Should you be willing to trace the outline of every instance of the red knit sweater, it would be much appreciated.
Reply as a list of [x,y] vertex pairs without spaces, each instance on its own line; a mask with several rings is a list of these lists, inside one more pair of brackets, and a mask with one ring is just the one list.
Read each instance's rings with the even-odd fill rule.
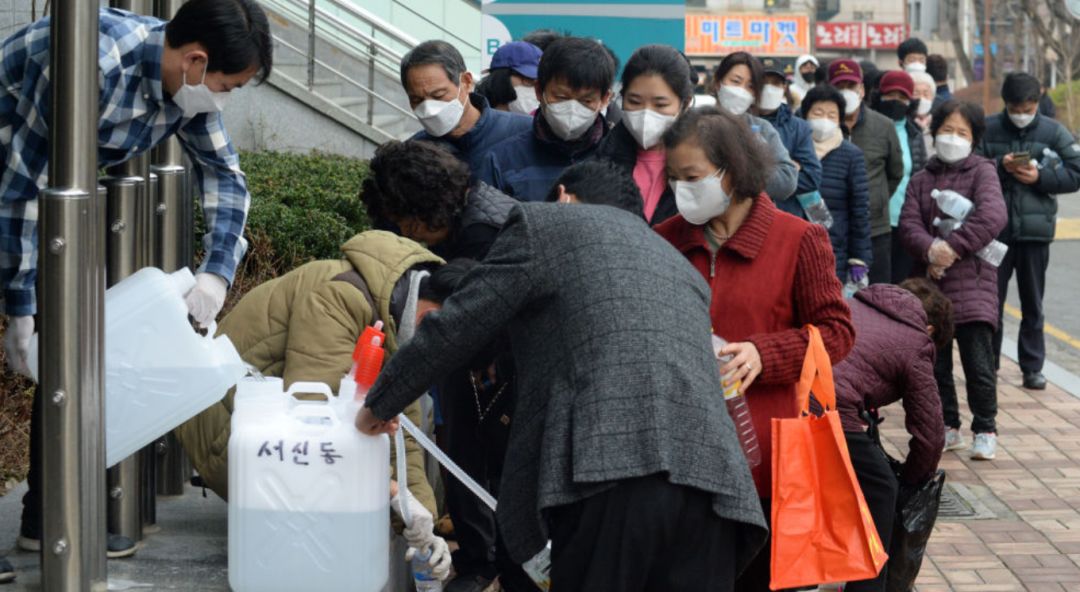
[[749,341],[756,346],[762,358],[762,372],[748,391],[747,400],[763,454],[763,462],[753,472],[759,495],[771,497],[771,419],[797,416],[794,389],[800,375],[808,341],[805,325],[814,323],[819,329],[833,364],[843,359],[854,345],[854,332],[850,311],[842,296],[841,286],[835,274],[834,256],[825,229],[779,211],[768,197],[763,194],[757,198],[746,220],[713,257],[709,250],[703,226],[690,225],[680,214],[655,229],[687,257],[709,282],[712,290],[711,316],[714,332],[730,342]]

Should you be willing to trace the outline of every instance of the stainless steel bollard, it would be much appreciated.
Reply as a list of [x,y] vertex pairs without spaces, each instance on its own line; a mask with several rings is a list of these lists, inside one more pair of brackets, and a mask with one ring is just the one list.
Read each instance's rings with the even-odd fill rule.
[[51,591],[106,590],[105,542],[106,538],[103,418],[104,209],[97,186],[97,90],[98,4],[81,0],[57,0],[53,5],[50,41],[50,68],[54,90],[51,98],[49,188],[39,194],[39,285],[38,306],[40,323],[39,358],[41,366],[40,396],[44,396],[42,474],[43,479],[42,588]]
[[[107,285],[112,286],[135,272],[141,267],[137,250],[137,238],[139,203],[147,200],[149,195],[146,175],[148,160],[146,156],[139,156],[109,169],[108,176],[102,179],[107,192]],[[138,542],[142,537],[142,512],[139,456],[133,455],[108,470],[107,479],[107,520],[110,533],[124,535]]]
[[[185,166],[183,151],[177,138],[170,138],[153,149],[151,172],[157,179],[157,200],[155,210],[155,264],[167,273],[192,264],[194,253],[194,210],[188,172]],[[155,442],[157,454],[156,479],[157,493],[161,495],[181,495],[192,471],[190,463],[180,443],[171,433]],[[154,0],[154,14],[161,18],[169,19],[182,4],[184,0]]]

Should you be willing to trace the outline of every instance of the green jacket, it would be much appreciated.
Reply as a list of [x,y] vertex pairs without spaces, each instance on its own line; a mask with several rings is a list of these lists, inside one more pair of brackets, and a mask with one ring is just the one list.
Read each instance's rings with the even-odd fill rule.
[[[351,357],[356,341],[363,329],[375,321],[366,297],[356,285],[356,273],[365,281],[385,325],[387,353],[396,352],[396,325],[390,313],[391,294],[396,283],[411,268],[417,265],[442,263],[441,259],[411,241],[383,231],[368,231],[354,237],[342,246],[344,259],[311,262],[251,290],[220,323],[218,333],[227,335],[245,361],[267,376],[283,377],[286,387],[295,382],[310,381],[326,383],[336,390],[340,379],[351,369]],[[223,498],[228,499],[227,448],[234,394],[231,390],[224,399],[177,428],[176,433],[207,486]],[[407,435],[408,489],[436,516],[435,495],[425,476],[423,449]],[[415,402],[405,412],[414,423],[420,424],[420,406]]]
[[889,201],[902,180],[904,171],[902,150],[893,121],[863,104],[849,139],[863,152],[868,180],[871,236],[875,237],[891,232],[892,228],[889,213]]
[[[1064,126],[1056,120],[1040,115],[1030,124],[1022,129],[1016,127],[1004,111],[987,117],[985,134],[978,149],[979,153],[995,161],[1009,215],[1008,223],[999,238],[1005,243],[1026,242],[1050,242],[1054,239],[1058,206],[1056,194],[1072,193],[1080,188],[1080,146]],[[1005,170],[1001,163],[1005,154],[1029,151],[1031,158],[1043,165],[1037,183],[1026,186]],[[1056,153],[1057,157],[1045,152],[1048,150]]]

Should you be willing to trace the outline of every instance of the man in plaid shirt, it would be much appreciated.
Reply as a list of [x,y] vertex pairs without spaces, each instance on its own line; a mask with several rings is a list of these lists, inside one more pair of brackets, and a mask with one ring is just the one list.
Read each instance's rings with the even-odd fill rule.
[[[101,9],[99,27],[99,99],[98,163],[103,167],[119,163],[148,150],[175,134],[194,164],[208,230],[202,241],[207,254],[186,301],[197,323],[207,326],[221,309],[229,283],[246,248],[243,233],[250,197],[237,155],[224,128],[220,112],[230,92],[257,77],[260,82],[269,75],[272,65],[272,44],[267,17],[254,0],[192,0],[184,4],[170,22],[113,9]],[[50,23],[48,17],[30,25],[4,41],[0,58],[0,277],[5,313],[10,319],[4,342],[9,366],[26,373],[25,360],[37,310],[35,288],[38,246],[38,193],[48,185],[50,102]],[[20,546],[36,547],[40,524],[39,488],[33,470],[24,512]],[[39,419],[39,404],[34,407],[35,420]]]

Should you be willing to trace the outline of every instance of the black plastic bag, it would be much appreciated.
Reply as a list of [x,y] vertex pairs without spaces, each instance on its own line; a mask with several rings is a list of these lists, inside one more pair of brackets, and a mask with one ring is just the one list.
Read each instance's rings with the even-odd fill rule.
[[[940,500],[945,482],[945,472],[938,469],[929,480],[915,486],[901,484],[897,499],[897,506],[887,564],[887,592],[910,592],[914,587],[938,513]],[[899,477],[902,469],[902,463],[890,457],[889,463],[895,474]]]

